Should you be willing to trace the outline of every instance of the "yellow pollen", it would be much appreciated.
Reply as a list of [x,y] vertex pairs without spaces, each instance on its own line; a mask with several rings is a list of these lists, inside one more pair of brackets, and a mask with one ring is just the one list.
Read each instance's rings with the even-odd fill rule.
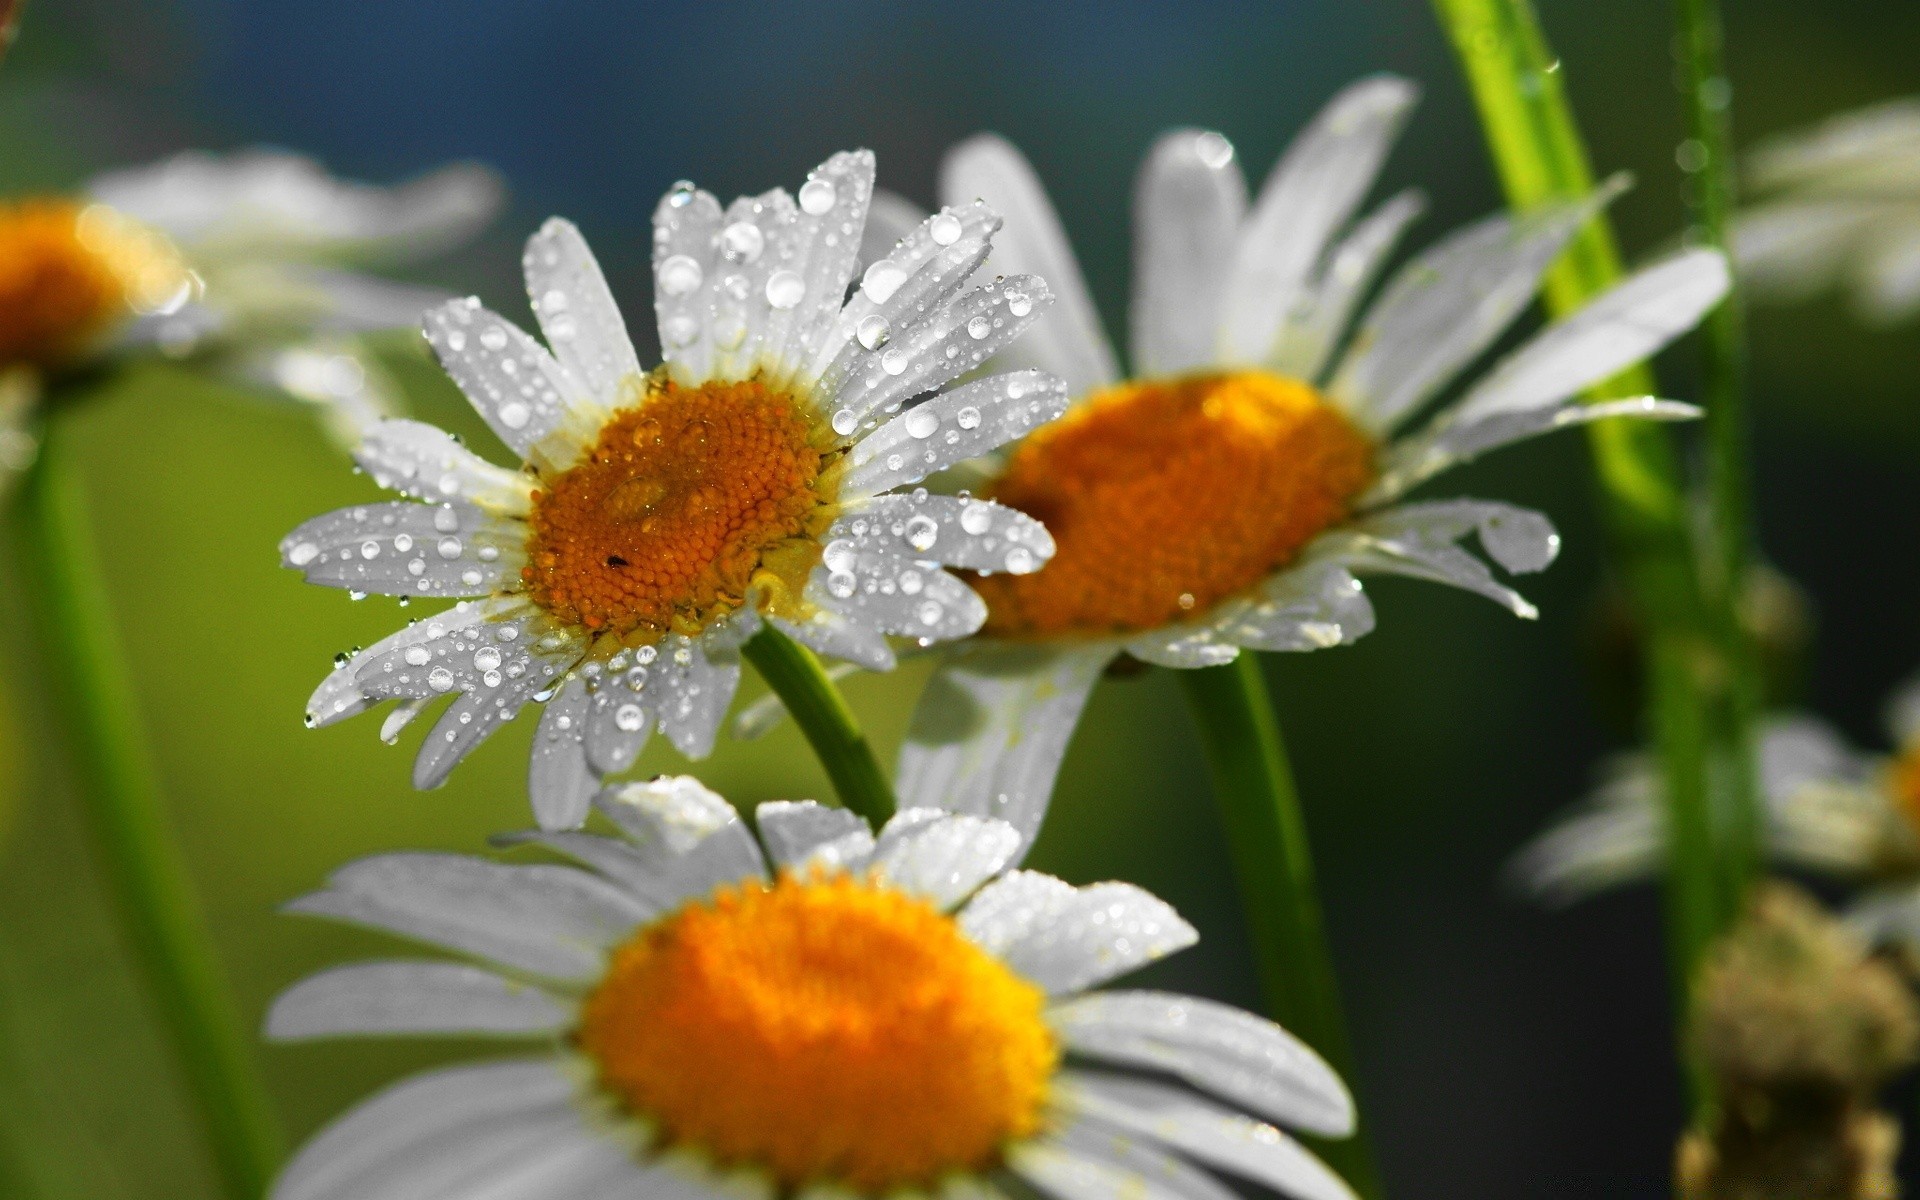
[[59,367],[84,353],[99,337],[138,311],[152,309],[186,285],[189,276],[167,239],[99,205],[85,206],[65,199],[33,199],[0,205],[0,366]]
[[807,402],[754,381],[683,387],[656,374],[639,405],[616,413],[584,459],[536,491],[524,579],[532,599],[565,624],[645,642],[672,630],[691,634],[743,604],[750,586],[764,587],[774,598],[775,610],[792,603],[821,554],[818,537],[832,520],[838,466]]
[[616,952],[607,975],[583,1005],[577,1038],[605,1088],[631,1112],[651,1122],[668,1144],[701,1148],[724,1165],[759,1169],[790,1190],[811,1183],[836,1183],[867,1192],[932,1185],[943,1173],[991,1168],[1009,1142],[1035,1133],[1060,1051],[1043,1018],[1044,994],[963,936],[953,920],[925,901],[842,873],[728,889],[645,929]]
[[988,632],[1011,637],[1135,632],[1198,616],[1292,560],[1308,541],[1340,520],[1373,476],[1374,443],[1309,385],[1266,373],[1246,372],[1127,383],[1096,393],[1022,443],[989,494],[1041,520],[1056,540],[1057,554],[1043,570],[1030,576],[994,575],[973,582],[989,606]]

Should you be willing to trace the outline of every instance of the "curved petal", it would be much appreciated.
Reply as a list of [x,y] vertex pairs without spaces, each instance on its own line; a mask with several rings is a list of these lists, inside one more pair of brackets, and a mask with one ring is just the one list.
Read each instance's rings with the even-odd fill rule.
[[1008,1165],[1016,1174],[1057,1200],[1234,1200],[1235,1193],[1220,1182],[1149,1146],[1083,1119],[1065,1126],[1046,1138],[1015,1146],[1008,1154]]
[[599,408],[582,384],[529,335],[504,318],[484,308],[476,298],[451,301],[426,313],[422,321],[426,336],[443,367],[492,430],[516,453],[550,471],[560,471],[570,466],[587,442],[583,438],[558,446],[573,429],[576,409],[586,412],[585,422],[597,430],[591,415]]
[[996,239],[988,268],[1001,274],[1031,273],[1047,281],[1059,298],[1059,312],[1004,355],[1009,364],[1031,365],[1061,376],[1076,396],[1114,382],[1119,377],[1115,359],[1061,223],[1032,168],[1016,148],[996,135],[980,134],[951,149],[941,168],[940,193],[946,203],[955,206],[980,198],[1006,217],[1007,225]]
[[782,869],[794,869],[804,864],[818,848],[851,836],[866,835],[870,844],[872,835],[865,820],[847,809],[828,807],[812,801],[772,801],[761,804],[755,811],[756,823],[774,865]]
[[599,786],[599,777],[587,757],[585,741],[590,702],[584,683],[570,678],[545,705],[530,751],[529,766],[529,789],[536,820],[543,830],[565,830],[583,824],[590,810],[592,797]]
[[840,612],[831,607],[837,602],[826,589],[824,579],[810,580],[802,594],[810,612],[805,620],[793,621],[769,616],[769,622],[784,633],[821,655],[839,659],[871,671],[891,671],[898,662],[883,633],[860,619]]
[[716,353],[707,297],[719,263],[719,235],[723,222],[722,206],[712,194],[683,181],[674,185],[659,201],[653,215],[653,246],[654,306],[664,364],[674,381],[691,387],[711,376]]
[[842,481],[842,498],[851,500],[913,484],[946,467],[989,452],[1060,416],[1069,404],[1065,382],[1037,372],[1018,371],[978,380],[941,394],[892,419],[854,446],[848,457],[849,468]]
[[1136,181],[1134,196],[1134,285],[1129,309],[1133,370],[1142,375],[1176,375],[1210,365],[1220,358],[1219,336],[1226,283],[1247,202],[1247,187],[1230,142],[1216,132],[1186,129],[1163,135],[1149,152]]
[[596,797],[596,807],[615,822],[638,854],[650,876],[630,885],[653,912],[668,911],[690,897],[705,895],[722,886],[766,877],[766,865],[758,845],[730,804],[690,776],[678,776],[608,788]]
[[464,503],[431,505],[397,501],[341,509],[303,523],[280,542],[282,565],[300,570],[307,582],[368,593],[431,597],[469,597],[519,590],[527,533],[523,523],[493,516]]
[[1009,968],[1055,995],[1077,992],[1140,967],[1195,943],[1198,934],[1166,903],[1139,888],[1126,883],[1105,883],[1076,888],[1021,870],[1002,876],[981,890],[960,914],[961,928],[982,947],[1002,959]]
[[808,583],[809,591],[826,593],[826,602],[837,612],[874,630],[917,638],[923,645],[967,636],[978,630],[986,618],[986,606],[979,596],[953,575],[918,562],[874,551],[859,552],[843,541],[828,546],[827,561],[815,569]]
[[1302,299],[1285,314],[1268,363],[1278,374],[1309,381],[1320,379],[1361,298],[1371,287],[1406,228],[1425,211],[1425,198],[1420,192],[1410,189],[1392,197],[1361,222],[1328,253],[1325,264]]
[[903,806],[927,806],[1007,820],[1029,843],[1041,825],[1065,750],[1090,692],[1116,651],[1111,645],[1051,651],[1022,647],[981,647],[936,671],[917,705],[896,772],[896,788]]
[[550,218],[526,244],[522,261],[528,296],[547,342],[560,365],[602,409],[617,408],[640,383],[641,367],[621,314],[595,258],[576,226],[560,218]]
[[884,831],[867,867],[896,888],[916,894],[945,909],[957,904],[1007,867],[1020,851],[1023,840],[1019,832],[1005,822],[976,816],[943,814],[937,819],[918,824],[900,836],[889,838]]
[[1343,564],[1310,557],[1267,580],[1256,599],[1236,610],[1220,624],[1223,636],[1248,649],[1282,652],[1311,651],[1351,643],[1371,632],[1375,624],[1374,610],[1360,583]]
[[532,480],[525,475],[500,468],[472,453],[447,432],[427,423],[393,417],[373,425],[354,454],[357,463],[381,486],[430,503],[462,501],[503,517],[524,517],[531,509]]
[[828,539],[846,538],[856,551],[873,550],[903,558],[914,558],[987,573],[1002,571],[1021,575],[1038,569],[1054,555],[1055,543],[1042,524],[1025,514],[992,501],[916,493],[911,495],[885,495],[847,505],[847,513],[827,532]]
[[282,1041],[344,1036],[385,1035],[540,1036],[560,1032],[573,1018],[571,1007],[538,988],[510,981],[490,971],[465,964],[419,960],[359,962],[333,968],[305,978],[278,995],[267,1014],[265,1036]]

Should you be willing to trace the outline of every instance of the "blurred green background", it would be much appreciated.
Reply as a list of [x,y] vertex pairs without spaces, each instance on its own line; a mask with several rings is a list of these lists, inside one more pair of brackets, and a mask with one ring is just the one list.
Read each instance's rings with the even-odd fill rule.
[[[1420,3],[735,4],[406,0],[320,5],[283,0],[39,0],[0,79],[0,194],[72,186],[100,167],[146,160],[188,145],[280,144],[319,155],[343,173],[387,181],[457,156],[494,162],[514,187],[514,209],[479,246],[422,274],[522,315],[517,244],[549,212],[574,217],[601,253],[629,314],[647,314],[646,223],[655,196],[681,176],[728,195],[793,184],[835,148],[873,146],[885,185],[927,202],[942,148],[981,127],[1005,132],[1025,148],[1054,192],[1111,330],[1124,328],[1129,184],[1141,151],[1162,128],[1191,123],[1223,129],[1257,177],[1334,88],[1368,70],[1408,73],[1428,90],[1380,192],[1415,182],[1430,190],[1428,238],[1498,203],[1470,108],[1430,12]],[[1583,447],[1572,437],[1519,449],[1446,480],[1446,489],[1542,506],[1567,534],[1562,562],[1524,587],[1545,615],[1525,624],[1465,594],[1388,580],[1375,588],[1382,628],[1353,648],[1269,663],[1308,807],[1358,1048],[1360,1085],[1395,1194],[1440,1197],[1663,1196],[1678,1117],[1654,895],[1643,888],[1556,915],[1534,911],[1499,886],[1502,859],[1584,786],[1597,756],[1628,741],[1592,700],[1583,647],[1600,578]],[[242,1009],[254,1021],[276,990],[320,965],[392,945],[274,911],[349,856],[404,846],[480,850],[488,833],[525,825],[525,720],[484,747],[434,794],[407,789],[411,745],[381,746],[371,719],[309,733],[301,706],[336,651],[371,642],[414,612],[305,585],[276,567],[275,541],[305,517],[376,494],[295,408],[159,366],[128,374],[84,416],[94,513],[167,789]],[[47,1197],[174,1198],[203,1195],[210,1176],[86,854],[9,557],[0,605],[0,1104],[28,1140]],[[1753,370],[1764,538],[1772,558],[1812,593],[1820,632],[1806,700],[1872,744],[1885,690],[1920,662],[1920,329],[1861,330],[1837,303],[1756,313]],[[1200,764],[1176,689],[1155,674],[1101,686],[1073,748],[1036,864],[1077,881],[1120,876],[1158,891],[1200,926],[1203,944],[1150,972],[1152,981],[1251,1005],[1255,993]],[[1743,140],[1919,86],[1912,55],[1920,19],[1910,0],[1742,0],[1728,11],[1736,122]],[[1640,185],[1615,209],[1631,251],[1655,249],[1681,222],[1667,5],[1547,0],[1542,12],[1601,169],[1632,169]],[[321,1044],[262,1051],[276,1098],[298,1137],[394,1075],[474,1046]],[[788,727],[757,744],[726,743],[698,772],[737,801],[821,794],[825,780]],[[852,685],[851,700],[889,750],[923,675],[912,670]],[[404,337],[393,348],[422,413],[493,445]],[[1668,392],[1690,395],[1686,348],[1661,365]],[[640,772],[686,768],[656,745]]]

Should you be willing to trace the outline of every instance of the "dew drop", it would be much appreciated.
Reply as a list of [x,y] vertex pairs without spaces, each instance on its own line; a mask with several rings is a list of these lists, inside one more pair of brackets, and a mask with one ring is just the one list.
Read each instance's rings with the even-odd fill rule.
[[916,570],[906,570],[901,573],[898,579],[898,587],[900,592],[905,595],[918,595],[924,588],[924,581],[922,575]]
[[855,413],[850,409],[842,408],[833,413],[831,420],[831,426],[836,434],[843,437],[850,436],[857,426],[858,419]]
[[499,411],[499,419],[508,429],[517,430],[525,428],[531,419],[531,409],[525,404],[514,400],[502,406]]
[[370,560],[375,558],[379,555],[381,547],[377,541],[370,540],[363,543],[360,549],[362,557]]
[[888,375],[897,376],[903,374],[906,369],[908,361],[908,356],[896,347],[884,353],[880,359],[882,368]]
[[1006,295],[1007,306],[1010,314],[1015,317],[1023,317],[1029,314],[1032,310],[1033,305],[1031,297],[1025,293],[1009,291]]
[[692,202],[696,191],[694,184],[683,180],[675,183],[667,194],[666,199],[668,206],[676,209],[683,208]]
[[915,550],[926,551],[936,543],[938,536],[938,523],[923,513],[909,518],[905,524],[904,535],[906,541]]
[[426,567],[425,561],[420,558],[414,558],[407,563],[407,569],[410,575],[417,577],[423,575]]
[[405,651],[403,656],[408,665],[419,666],[424,666],[431,660],[432,654],[425,646],[412,646]]
[[395,550],[400,553],[406,553],[412,549],[414,541],[411,535],[403,533],[395,536],[392,543]]
[[967,406],[960,409],[956,415],[956,422],[962,430],[973,430],[981,424],[981,414],[979,408],[972,406]]
[[922,624],[929,626],[937,625],[944,615],[944,607],[939,601],[930,599],[921,603],[917,610],[917,615]]
[[838,598],[846,599],[852,596],[856,590],[857,582],[855,578],[851,573],[842,571],[829,573],[826,585],[829,593]]
[[699,323],[694,317],[682,314],[673,317],[664,323],[662,331],[668,344],[677,347],[685,347],[695,341],[699,333]]
[[924,439],[930,437],[939,428],[939,418],[936,413],[923,407],[911,411],[904,417],[906,432],[915,439]]
[[638,647],[635,652],[635,661],[643,665],[653,663],[657,657],[658,652],[656,647],[649,645]]
[[458,558],[462,551],[462,541],[456,537],[449,536],[439,539],[436,548],[440,557],[450,560]]
[[303,567],[312,561],[319,553],[319,548],[314,542],[302,542],[292,547],[287,558],[294,567]]
[[446,331],[445,340],[449,350],[455,353],[460,353],[464,351],[466,344],[466,336],[464,332],[457,329]]
[[774,273],[767,281],[765,291],[767,301],[775,310],[788,310],[799,304],[806,292],[806,284],[798,273],[788,270],[782,270]]
[[884,303],[893,296],[908,277],[906,270],[890,260],[882,259],[872,264],[862,276],[861,291],[875,304]]
[[856,336],[861,346],[869,350],[875,350],[886,344],[891,333],[889,324],[885,318],[876,313],[865,316],[857,323]]
[[1207,131],[1198,136],[1193,143],[1194,152],[1204,166],[1214,170],[1223,169],[1233,160],[1234,148],[1227,138],[1217,132]]
[[765,236],[757,225],[743,221],[728,225],[719,236],[723,255],[731,262],[751,263],[759,258],[765,247]]
[[483,347],[492,351],[499,351],[506,347],[508,340],[506,332],[502,327],[495,325],[489,327],[480,334],[480,341]]
[[1035,556],[1031,550],[1023,546],[1013,546],[1005,554],[1005,566],[1007,571],[1014,574],[1024,574],[1032,572],[1036,568]]
[[992,525],[992,507],[985,502],[973,501],[963,506],[960,518],[960,522],[964,531],[975,536],[986,533]]
[[562,289],[552,288],[544,292],[541,299],[541,307],[546,313],[557,314],[566,310],[569,305],[568,297]]
[[857,552],[852,542],[843,538],[838,538],[829,542],[823,552],[823,562],[829,571],[837,573],[851,571],[857,561]]
[[797,199],[802,210],[809,215],[819,216],[831,210],[837,201],[836,189],[832,183],[823,179],[812,179],[800,187]]
[[969,336],[975,340],[984,339],[991,331],[992,325],[990,319],[983,315],[978,315],[967,321],[966,330]]
[[929,235],[936,245],[945,247],[953,245],[962,236],[963,228],[960,219],[948,212],[943,211],[932,218],[928,224]]
[[429,685],[434,691],[443,693],[451,690],[454,685],[454,677],[451,671],[444,667],[438,667],[429,673],[427,681]]
[[627,732],[637,732],[643,727],[645,717],[644,712],[638,704],[627,703],[620,706],[615,710],[614,719],[616,726],[621,730]]
[[699,287],[703,280],[703,272],[698,262],[685,255],[674,255],[663,261],[658,270],[658,280],[661,291],[668,296],[684,295]]

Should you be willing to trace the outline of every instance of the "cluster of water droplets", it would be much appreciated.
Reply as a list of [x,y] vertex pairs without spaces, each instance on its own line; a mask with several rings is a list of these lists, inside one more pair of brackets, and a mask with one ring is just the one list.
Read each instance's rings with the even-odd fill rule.
[[483,308],[476,297],[448,302],[425,314],[426,335],[449,374],[508,444],[523,449],[559,422],[567,403],[560,390],[558,366],[538,343],[503,318]]
[[371,592],[393,595],[481,595],[515,583],[522,552],[512,532],[470,506],[451,502],[435,505],[391,502],[339,509],[301,525],[281,545],[284,564],[302,570],[308,581],[351,589],[357,598]]

